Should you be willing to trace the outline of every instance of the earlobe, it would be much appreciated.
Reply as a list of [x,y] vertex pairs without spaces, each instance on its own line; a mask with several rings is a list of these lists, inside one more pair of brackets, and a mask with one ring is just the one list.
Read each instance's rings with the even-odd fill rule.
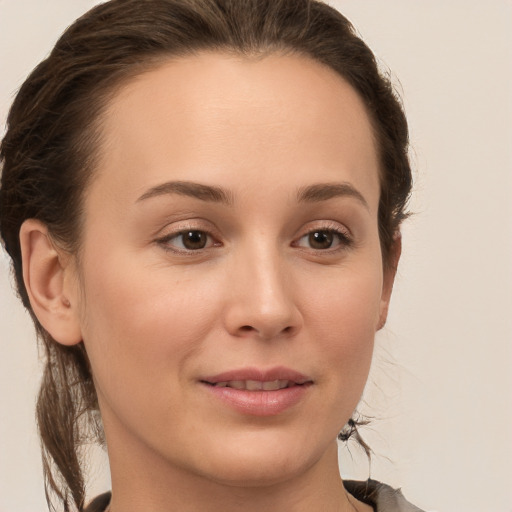
[[58,342],[64,345],[73,345],[79,343],[82,339],[77,307],[69,285],[70,279],[69,275],[70,270],[62,254],[56,249],[49,236],[47,227],[40,221],[33,219],[28,219],[23,224],[20,230],[20,240],[22,255],[24,281],[33,311],[41,324],[50,335]]
[[382,329],[386,323],[392,291],[395,278],[401,253],[402,247],[401,233],[398,231],[394,234],[393,243],[390,253],[388,262],[384,270],[384,275],[379,318],[377,326],[377,330]]

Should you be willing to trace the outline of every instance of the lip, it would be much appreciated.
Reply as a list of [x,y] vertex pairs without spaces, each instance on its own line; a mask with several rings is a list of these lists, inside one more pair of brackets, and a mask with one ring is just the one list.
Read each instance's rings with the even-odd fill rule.
[[300,384],[313,380],[299,372],[283,366],[279,366],[267,369],[260,369],[255,367],[251,367],[231,370],[211,376],[208,376],[201,379],[202,381],[213,384],[221,382],[237,380],[248,380],[263,381],[286,380],[293,381]]
[[[265,369],[261,369],[253,367],[232,370],[201,378],[200,382],[209,393],[236,412],[247,415],[260,416],[274,416],[284,412],[305,398],[310,387],[313,383],[312,379],[297,371],[282,366]],[[276,390],[257,390],[251,391],[244,389],[237,389],[229,387],[216,387],[215,384],[228,381],[249,381],[247,380],[265,382],[280,380],[293,381],[292,386]]]

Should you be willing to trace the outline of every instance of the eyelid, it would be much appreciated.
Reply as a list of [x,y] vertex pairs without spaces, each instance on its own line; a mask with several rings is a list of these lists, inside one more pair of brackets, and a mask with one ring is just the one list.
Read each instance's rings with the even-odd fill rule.
[[[216,229],[209,227],[205,227],[203,222],[190,221],[177,222],[175,227],[171,229],[167,225],[155,238],[155,242],[167,251],[185,255],[196,254],[214,247],[223,245],[219,240],[219,236],[215,234]],[[213,242],[203,248],[197,249],[193,249],[181,248],[174,246],[169,242],[176,238],[177,238],[190,231],[199,232],[203,233]]]
[[[307,224],[301,231],[301,235],[297,237],[293,243],[293,245],[300,248],[309,249],[316,252],[331,252],[352,247],[354,244],[354,238],[350,230],[342,224],[332,221],[318,221]],[[322,231],[334,233],[339,239],[340,243],[333,247],[325,249],[319,249],[309,248],[299,245],[298,244],[300,240],[314,232],[320,232]]]

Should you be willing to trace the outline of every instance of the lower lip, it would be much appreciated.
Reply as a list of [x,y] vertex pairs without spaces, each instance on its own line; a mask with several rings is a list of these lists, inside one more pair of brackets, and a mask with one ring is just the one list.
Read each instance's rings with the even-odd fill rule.
[[203,384],[211,393],[233,409],[240,413],[255,416],[273,416],[282,413],[295,405],[304,398],[311,384],[307,383],[305,384],[292,386],[284,389],[267,391],[263,390],[259,391],[254,391],[242,390],[226,387],[218,387],[207,384]]

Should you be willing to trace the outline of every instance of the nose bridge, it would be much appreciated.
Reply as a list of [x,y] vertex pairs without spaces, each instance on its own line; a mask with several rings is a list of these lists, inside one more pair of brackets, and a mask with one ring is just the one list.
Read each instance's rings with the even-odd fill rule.
[[259,243],[249,243],[244,247],[239,248],[233,262],[231,287],[232,287],[231,301],[226,314],[228,328],[234,335],[256,335],[268,339],[282,334],[295,332],[300,324],[300,316],[290,277],[290,269],[285,257],[278,245],[267,239],[262,241],[260,237]]

